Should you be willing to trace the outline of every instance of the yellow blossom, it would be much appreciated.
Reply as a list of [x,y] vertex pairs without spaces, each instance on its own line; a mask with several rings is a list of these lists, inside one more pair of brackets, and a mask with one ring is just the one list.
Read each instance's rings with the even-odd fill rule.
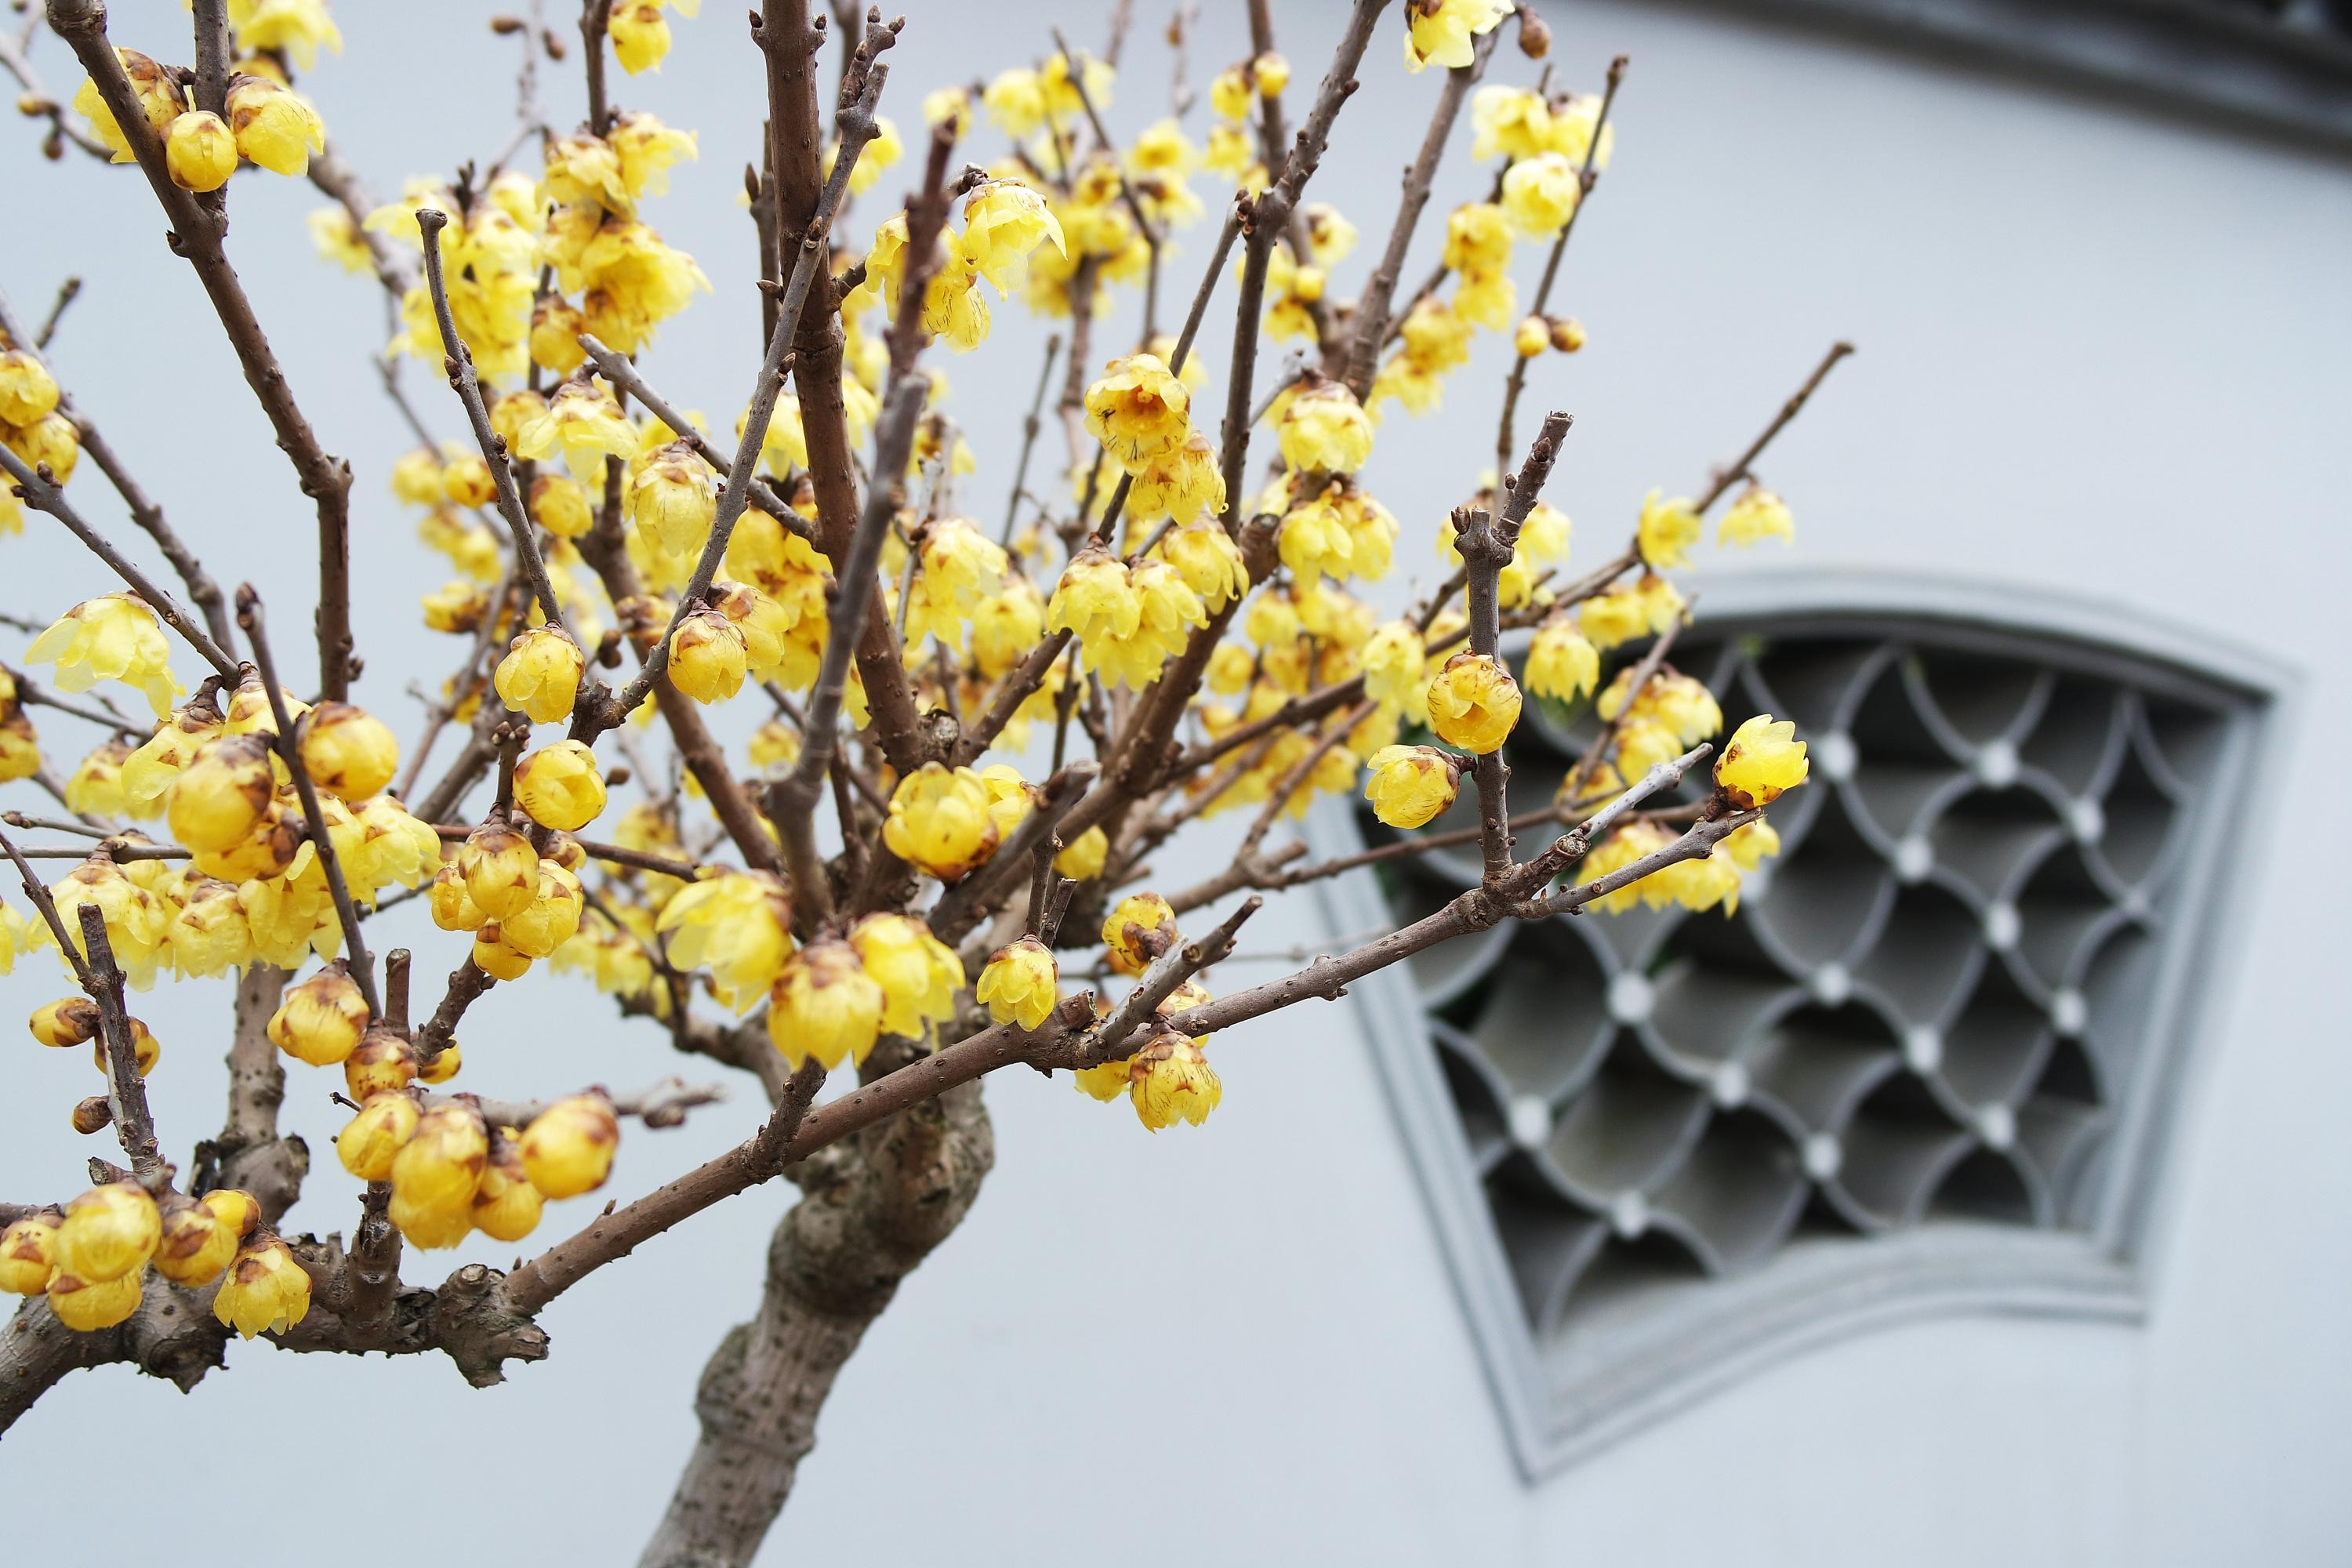
[[1454,653],[1430,686],[1427,699],[1433,730],[1448,743],[1483,756],[1498,749],[1516,725],[1521,708],[1520,691],[1507,668],[1492,657],[1465,651]]
[[1636,535],[1643,560],[1654,568],[1670,568],[1686,564],[1691,547],[1698,542],[1705,525],[1687,498],[1661,499],[1662,491],[1654,488],[1643,497]]
[[1514,163],[1503,177],[1501,206],[1518,233],[1536,239],[1557,237],[1578,206],[1582,192],[1580,169],[1560,153],[1546,152]]
[[166,162],[173,182],[184,189],[202,193],[213,191],[225,184],[236,170],[239,153],[227,122],[210,111],[195,110],[177,116],[165,135]]
[[1155,354],[1139,353],[1110,362],[1105,376],[1086,389],[1086,429],[1102,443],[1112,458],[1130,472],[1139,472],[1150,459],[1183,443],[1188,434],[1189,391]]
[[601,1093],[594,1092],[560,1099],[532,1121],[521,1138],[521,1159],[530,1184],[550,1198],[560,1199],[579,1195],[601,1186],[607,1178],[619,1140],[618,1121],[610,1100]]
[[766,873],[725,870],[688,886],[670,899],[656,920],[656,930],[666,937],[669,961],[682,971],[709,969],[714,995],[724,1005],[740,1013],[753,1006],[782,971],[793,949],[790,903],[780,882]]
[[989,1007],[992,1018],[999,1024],[1016,1023],[1022,1028],[1034,1030],[1042,1024],[1058,1001],[1058,971],[1053,953],[1034,937],[1024,937],[997,951],[984,968],[975,988],[976,999]]
[[287,991],[268,1026],[268,1037],[289,1055],[315,1067],[341,1064],[355,1049],[371,1016],[357,984],[338,963]]
[[252,163],[279,174],[299,177],[307,173],[310,157],[324,149],[324,128],[316,111],[304,97],[265,77],[239,75],[231,79],[225,103],[236,151]]
[[1592,690],[1598,679],[1600,658],[1591,642],[1563,615],[1555,614],[1537,633],[1528,648],[1525,669],[1527,689],[1538,696],[1567,703]]
[[508,710],[525,712],[533,722],[552,722],[571,715],[587,662],[578,645],[560,627],[541,625],[517,636],[495,671],[494,685]]
[[1143,892],[1122,899],[1107,915],[1100,931],[1113,972],[1137,976],[1180,938],[1173,910],[1164,899],[1156,893]]
[[884,834],[885,844],[902,858],[945,881],[958,880],[991,857],[1000,836],[990,816],[989,787],[971,768],[947,768],[936,763],[929,763],[901,779],[891,797]]
[[1492,31],[1515,8],[1510,0],[1408,0],[1404,56],[1409,71],[1417,72],[1433,63],[1451,69],[1470,66],[1474,57],[1473,38]]
[[1108,850],[1108,837],[1099,826],[1090,827],[1074,842],[1067,845],[1055,858],[1055,868],[1062,875],[1079,881],[1089,880],[1100,875],[1107,861]]
[[1719,522],[1717,543],[1748,546],[1768,537],[1776,537],[1785,542],[1793,541],[1793,517],[1788,506],[1777,494],[1751,482],[1736,500]]
[[1370,420],[1345,384],[1318,379],[1288,394],[1278,417],[1277,435],[1284,461],[1296,470],[1350,473],[1361,466],[1370,454],[1373,439]]
[[37,637],[25,655],[28,663],[55,662],[58,689],[70,694],[86,690],[99,679],[115,679],[142,690],[159,721],[170,713],[173,698],[183,689],[173,678],[168,664],[168,646],[153,611],[132,594],[107,595],[78,604]]
[[879,912],[861,919],[850,931],[849,940],[865,971],[881,988],[886,1001],[881,1028],[888,1034],[911,1037],[920,1036],[927,1023],[946,1021],[954,1016],[954,994],[965,984],[962,966],[954,951],[938,941],[919,918]]
[[1806,743],[1794,738],[1794,723],[1762,714],[1752,717],[1736,730],[1717,758],[1715,773],[1717,784],[1736,806],[1745,810],[1767,805],[1789,789],[1804,783],[1810,772]]
[[278,1236],[262,1231],[243,1244],[229,1265],[213,1307],[215,1319],[247,1340],[263,1331],[283,1331],[307,1316],[310,1300],[310,1279]]
[[514,781],[515,801],[540,825],[565,832],[576,832],[599,816],[605,804],[605,789],[591,749],[580,741],[567,739],[523,756],[517,765]]
[[364,1182],[389,1180],[396,1154],[416,1131],[421,1111],[415,1100],[405,1093],[383,1092],[372,1097],[336,1136],[337,1157],[349,1173]]
[[767,1026],[773,1046],[795,1069],[812,1056],[829,1070],[847,1059],[862,1064],[877,1037],[887,1004],[881,985],[863,969],[856,952],[846,942],[830,938],[815,941],[789,961],[772,986]]
[[964,202],[965,226],[960,250],[980,276],[997,288],[1001,297],[1021,266],[1036,246],[1050,240],[1057,252],[1067,252],[1062,226],[1046,200],[1028,184],[1017,180],[990,180]]
[[161,1234],[151,1261],[158,1275],[175,1284],[194,1289],[209,1283],[224,1270],[237,1251],[238,1237],[216,1215],[198,1202],[177,1199],[162,1215]]
[[1149,1131],[1159,1131],[1181,1120],[1197,1127],[1221,1101],[1221,1082],[1196,1041],[1172,1030],[1163,1030],[1144,1044],[1128,1062],[1129,1099],[1140,1121]]
[[154,1199],[134,1181],[121,1180],[89,1190],[68,1205],[54,1244],[58,1269],[91,1283],[104,1283],[132,1274],[145,1263],[161,1237],[161,1218]]
[[1425,825],[1451,807],[1459,790],[1460,759],[1434,747],[1391,745],[1374,753],[1366,763],[1371,774],[1365,786],[1365,796],[1372,803],[1375,816],[1385,825],[1401,828],[1416,828]]
[[0,1290],[28,1296],[41,1294],[55,1268],[55,1242],[62,1215],[56,1210],[43,1210],[23,1216],[0,1231]]
[[63,1325],[80,1333],[116,1326],[135,1312],[143,1296],[142,1276],[135,1271],[110,1281],[92,1281],[61,1268],[51,1276],[45,1297],[50,1310]]

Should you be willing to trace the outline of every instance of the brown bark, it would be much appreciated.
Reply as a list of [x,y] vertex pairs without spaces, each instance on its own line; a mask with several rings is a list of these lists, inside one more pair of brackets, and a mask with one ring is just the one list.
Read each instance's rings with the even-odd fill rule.
[[976,1081],[965,1083],[810,1160],[796,1174],[804,1194],[773,1234],[761,1306],[753,1320],[730,1331],[706,1366],[695,1401],[701,1433],[662,1521],[640,1561],[650,1568],[749,1564],[791,1491],[800,1462],[814,1446],[816,1419],[837,1375],[900,1283],[961,1222],[993,1162],[993,1131]]

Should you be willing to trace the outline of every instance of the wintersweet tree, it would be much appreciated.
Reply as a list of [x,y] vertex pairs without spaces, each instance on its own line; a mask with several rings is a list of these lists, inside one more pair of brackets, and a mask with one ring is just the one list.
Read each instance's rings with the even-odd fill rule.
[[[658,66],[676,21],[655,0],[590,0],[579,23],[583,117],[554,108],[573,47],[538,14],[490,23],[523,50],[519,129],[496,153],[373,205],[301,86],[340,38],[321,0],[194,0],[193,39],[115,38],[97,0],[47,0],[46,24],[87,75],[69,104],[44,96],[27,63],[38,17],[3,52],[51,154],[136,164],[317,514],[316,666],[293,658],[250,587],[226,593],[65,385],[39,330],[0,302],[0,526],[63,526],[95,556],[89,584],[7,673],[0,776],[48,790],[64,815],[5,814],[26,902],[0,912],[0,958],[62,965],[65,994],[29,1020],[41,1046],[93,1050],[105,1089],[70,1110],[76,1132],[113,1131],[122,1156],[0,1209],[0,1286],[25,1297],[0,1342],[0,1428],[75,1368],[121,1361],[187,1387],[223,1363],[229,1332],[306,1352],[443,1353],[477,1385],[551,1352],[540,1311],[656,1234],[779,1175],[813,1194],[782,1220],[757,1331],[730,1339],[705,1376],[701,1436],[646,1562],[747,1562],[784,1500],[831,1380],[899,1279],[958,1226],[992,1161],[982,1079],[1012,1066],[1058,1073],[1158,1132],[1214,1113],[1219,1034],[1498,922],[1642,902],[1725,910],[1776,839],[1763,812],[1808,766],[1789,722],[1723,712],[1668,657],[1688,609],[1675,583],[1719,506],[1718,542],[1790,537],[1790,511],[1750,471],[1844,346],[1693,497],[1647,496],[1622,552],[1571,574],[1569,519],[1541,498],[1570,420],[1516,428],[1523,392],[1585,337],[1553,303],[1567,243],[1610,160],[1622,58],[1597,82],[1555,85],[1542,23],[1498,0],[1357,0],[1318,88],[1295,92],[1265,0],[1251,3],[1252,57],[1216,72],[1192,130],[1184,10],[1172,21],[1173,110],[1121,142],[1105,121],[1129,15],[1097,57],[1052,32],[1044,59],[922,98],[916,137],[882,112],[897,23],[773,0],[752,20],[768,116],[746,187],[762,267],[760,361],[730,432],[683,415],[654,346],[709,282],[652,223],[695,134],[616,104],[609,72]],[[454,574],[422,613],[453,647],[453,671],[360,669],[352,637],[351,471],[308,423],[224,242],[230,188],[266,174],[309,179],[332,200],[310,222],[320,253],[379,284],[397,320],[383,381],[421,444],[382,476]],[[717,1097],[670,1079],[635,1093],[551,1080],[509,1101],[458,1087],[468,1005],[550,971],[604,990],[646,1039],[756,1076],[773,1109],[734,1149],[654,1191],[624,1194],[509,1273],[470,1263],[436,1282],[423,1252],[540,1230],[546,1205],[602,1189],[625,1125],[668,1126]],[[1218,993],[1208,975],[1263,899],[1367,864],[1475,840],[1484,879],[1432,914],[1266,984]],[[1513,344],[1493,451],[1444,454],[1468,492],[1434,531],[1450,576],[1418,603],[1375,608],[1402,528],[1375,495],[1384,435],[1433,405],[1483,331]],[[1372,266],[1340,293],[1358,227],[1307,190],[1360,83],[1431,67],[1443,78],[1426,134]],[[971,450],[934,364],[986,348],[993,303],[1056,319],[1031,407],[1001,519],[970,514]],[[226,1126],[203,1141],[155,1126],[141,1080],[158,1062],[156,986],[236,973]],[[1502,750],[1528,700],[1596,716],[1599,734],[1555,797],[1514,812]],[[1320,862],[1276,830],[1319,796],[1363,795],[1396,841]],[[339,1069],[350,1119],[323,1173],[277,1124],[287,1078]],[[437,997],[413,998],[410,954],[371,950],[370,917],[420,897],[458,964]],[[1238,849],[1190,886],[1153,885],[1145,866],[1200,820],[1244,817]],[[397,354],[441,368],[467,436],[436,445],[395,375]],[[351,1229],[322,1239],[278,1228],[306,1182],[348,1191]],[[1474,195],[1422,222],[1466,105]],[[1029,478],[1057,363],[1066,475]],[[98,736],[71,767],[34,731],[34,708]],[[431,701],[406,745],[381,714],[412,680]],[[195,1072],[195,1022],[173,1018],[172,1071]],[[903,162],[904,207],[856,211]],[[1469,789],[1475,826],[1422,832]],[[1184,228],[1207,262],[1164,279]],[[468,1058],[499,1065],[504,1041],[468,1037]],[[1437,264],[1404,289],[1417,237]],[[1202,349],[1227,356],[1216,401]]]

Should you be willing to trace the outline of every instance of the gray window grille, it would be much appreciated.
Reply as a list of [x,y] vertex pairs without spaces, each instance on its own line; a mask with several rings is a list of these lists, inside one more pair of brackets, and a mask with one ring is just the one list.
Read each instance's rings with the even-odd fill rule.
[[2117,96],[2163,112],[2189,114],[2342,148],[2352,145],[2352,0],[1678,0],[1746,21],[1769,19],[1863,38],[1939,58],[1979,65]]
[[[1706,620],[1685,633],[1673,662],[1716,691],[1729,723],[1759,710],[1794,720],[1813,751],[1813,781],[1773,809],[1783,853],[1749,882],[1736,917],[1644,910],[1517,924],[1439,948],[1360,996],[1527,1466],[1539,1472],[1755,1362],[1852,1324],[1954,1308],[2137,1314],[2145,1215],[2194,985],[2212,966],[2216,892],[2264,701],[2244,686],[2056,631],[1844,609]],[[1423,916],[1479,876],[1475,845],[1355,872],[1331,897],[1346,928]],[[1508,751],[1520,810],[1555,790],[1595,727],[1591,715],[1532,703]],[[1317,823],[1323,849],[1398,838],[1362,810]],[[1475,822],[1469,791],[1432,833]]]

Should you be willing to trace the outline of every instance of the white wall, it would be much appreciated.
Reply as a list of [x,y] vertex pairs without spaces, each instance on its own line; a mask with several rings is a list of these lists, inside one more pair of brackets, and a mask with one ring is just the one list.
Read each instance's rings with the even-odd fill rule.
[[[1343,1006],[1236,1030],[1216,1053],[1228,1095],[1207,1129],[1159,1136],[1030,1074],[991,1087],[1001,1161],[969,1223],[908,1284],[845,1375],[767,1559],[1428,1562],[2321,1563],[2352,1551],[2337,1466],[2352,1395],[2350,1156],[2336,1111],[2352,1091],[2329,976],[2344,935],[2332,856],[2275,810],[2251,826],[2240,875],[2253,890],[2186,1121],[2147,1329],[1950,1321],[1858,1340],[1763,1374],[1532,1491],[1517,1479],[1380,1088]],[[1583,356],[1545,361],[1533,395],[1579,416],[1554,494],[1580,521],[1585,559],[1612,546],[1649,485],[1690,486],[1739,445],[1835,335],[1863,348],[1766,468],[1801,520],[1794,563],[1860,563],[2059,585],[2255,648],[2305,673],[2273,800],[2318,800],[2352,765],[2335,720],[2352,701],[2335,648],[2347,557],[2337,469],[2347,424],[2352,181],[2344,163],[1899,59],[1633,3],[1551,5],[1566,80],[1593,81],[1610,53],[1632,54],[1618,161],[1577,235],[1561,297],[1593,331]],[[416,1484],[435,1538],[513,1541],[535,1558],[624,1558],[656,1515],[692,1432],[691,1381],[717,1334],[750,1309],[780,1190],[706,1215],[550,1310],[554,1358],[482,1394],[439,1362],[303,1358],[247,1345],[189,1398],[116,1367],[72,1378],[0,1450],[8,1491],[58,1500],[10,1527],[26,1561],[86,1541],[94,1454],[137,1433],[152,1484],[105,1497],[118,1538],[189,1540],[173,1480],[207,1489],[237,1466],[285,1540],[330,1540],[351,1564],[407,1561],[422,1532],[358,1525],[390,1472]],[[134,175],[40,163],[23,128],[0,139],[9,214],[0,282],[31,313],[67,269],[90,281],[57,348],[67,378],[226,578],[250,574],[299,626],[310,521]],[[382,488],[401,437],[364,373],[377,301],[302,254],[307,188],[239,180],[231,246],[326,440],[359,466],[360,638],[375,703],[401,710],[391,672],[423,647],[413,599],[438,581]],[[706,158],[651,215],[720,285],[663,336],[656,381],[724,423],[756,357],[748,230],[728,200],[759,116],[758,66],[727,6],[706,6],[664,74],[621,94],[703,132]],[[467,5],[342,6],[351,51],[314,83],[331,128],[379,183],[498,143],[510,101],[504,57],[443,86],[426,76]],[[473,1087],[505,1093],[652,1078],[674,1062],[578,989],[533,986],[487,999],[466,1039]],[[1373,249],[1437,83],[1402,74],[1391,20],[1317,193],[1347,207]],[[1408,525],[1404,568],[1429,577],[1428,531],[1491,449],[1492,354],[1431,426],[1396,426],[1370,478]],[[80,1185],[63,1114],[90,1086],[87,1066],[19,1042],[0,1112],[0,1194],[62,1196]],[[919,89],[1045,47],[1045,25],[924,5],[893,59],[901,125]],[[159,1117],[178,1147],[214,1123],[221,1086],[208,1027],[184,1004],[160,1024]],[[1,547],[0,609],[45,616],[106,584],[40,522]],[[614,1191],[630,1194],[732,1141],[757,1113],[742,1100],[674,1133],[629,1135]],[[1008,348],[954,368],[975,445],[1001,452],[1034,361]],[[1282,8],[1303,98],[1339,11],[1322,0]],[[1119,112],[1159,106],[1158,7],[1145,6]],[[177,54],[178,5],[124,0],[116,36]],[[348,1223],[352,1185],[328,1159],[292,1222],[322,1230]],[[338,1120],[319,1078],[297,1079],[289,1118],[323,1155]],[[28,1010],[58,987],[37,963],[0,984],[0,1015]],[[1314,939],[1304,902],[1254,927],[1252,946]],[[409,921],[426,975],[456,961],[455,942]],[[457,428],[436,379],[418,366],[409,384],[443,428]],[[986,458],[975,510],[1001,506],[1003,457]],[[1194,74],[1239,55],[1232,14]],[[78,80],[52,39],[37,59],[62,92]],[[1456,162],[1445,200],[1482,184]],[[75,493],[109,519],[94,474]],[[1035,337],[1007,307],[1000,336]]]

